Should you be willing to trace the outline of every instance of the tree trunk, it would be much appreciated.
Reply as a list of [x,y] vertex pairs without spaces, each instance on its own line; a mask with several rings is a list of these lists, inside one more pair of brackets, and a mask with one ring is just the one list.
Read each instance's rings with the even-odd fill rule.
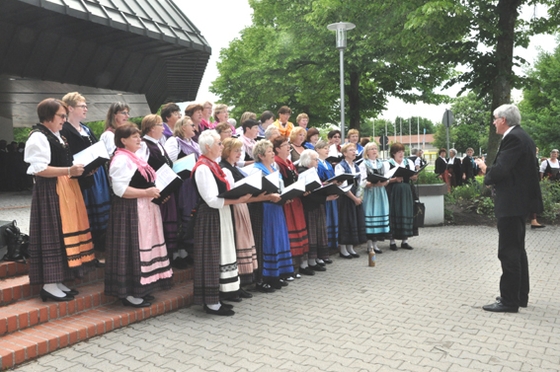
[[[512,76],[514,37],[515,24],[519,14],[517,10],[521,3],[521,0],[500,0],[496,9],[499,18],[498,23],[498,28],[500,32],[497,39],[496,52],[496,70],[497,74],[493,83],[491,112],[501,105],[511,103]],[[500,135],[496,134],[494,125],[490,124],[486,164],[492,164],[496,156],[501,137]],[[491,123],[493,122],[493,113],[490,119]]]
[[360,111],[361,105],[359,92],[360,80],[360,73],[353,71],[350,74],[350,85],[347,90],[348,98],[349,128],[354,129],[360,130]]

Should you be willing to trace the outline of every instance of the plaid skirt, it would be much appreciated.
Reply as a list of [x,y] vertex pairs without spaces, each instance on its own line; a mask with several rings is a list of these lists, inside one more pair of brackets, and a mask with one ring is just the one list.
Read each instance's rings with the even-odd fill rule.
[[337,200],[333,200],[325,202],[325,208],[327,224],[327,229],[328,245],[330,249],[338,250],[338,211]]
[[309,241],[309,250],[308,259],[322,258],[321,259],[329,258],[329,251],[326,224],[326,216],[325,205],[320,205],[319,207],[305,212],[306,217]]
[[361,204],[357,206],[355,204],[351,199],[346,196],[343,196],[337,199],[339,216],[339,244],[344,245],[358,245],[366,242],[367,238],[365,232],[365,222],[363,209]]
[[257,260],[258,269],[254,273],[255,277],[254,279],[257,283],[262,281],[263,255],[263,237],[262,233],[263,225],[263,205],[262,201],[257,203],[252,203],[248,204],[253,234],[255,245]]
[[237,295],[239,288],[239,280],[237,268],[233,227],[230,206],[225,206],[219,209],[211,208],[205,203],[201,203],[198,208],[196,217],[194,244],[194,304],[200,305],[205,304],[217,304],[220,299],[220,294],[225,298]]
[[93,186],[82,190],[83,197],[86,207],[95,250],[104,251],[105,235],[110,212],[111,202],[111,194],[107,178],[105,167],[101,166],[93,175]]
[[395,183],[391,185],[389,196],[390,220],[392,238],[399,240],[414,236],[413,227],[413,206],[414,202],[411,189],[409,183]]
[[247,204],[237,204],[233,206],[233,214],[235,230],[236,250],[238,270],[241,285],[249,285],[254,281],[254,277],[253,273],[258,269],[258,265],[256,253],[255,244],[248,207]]
[[169,289],[172,285],[172,272],[163,240],[162,225],[159,207],[151,202],[149,198],[133,199],[127,199],[114,196],[112,204],[106,240],[105,294],[122,298],[129,296],[142,297],[158,290]]
[[[69,267],[67,254],[64,243],[62,221],[60,213],[60,202],[57,190],[58,178],[47,178],[36,176],[33,191],[30,214],[29,272],[30,284],[39,284],[60,283],[64,281],[82,277],[87,268],[83,266],[92,262],[85,262],[82,266],[81,261],[75,261],[81,263],[72,268]],[[74,197],[82,199],[81,194]],[[89,269],[93,269],[93,265],[89,265]]]
[[178,218],[177,208],[177,204],[175,194],[171,194],[168,200],[164,203],[160,205],[160,209],[163,223],[163,233],[168,253],[170,258],[172,258],[172,253],[178,252],[177,251]]

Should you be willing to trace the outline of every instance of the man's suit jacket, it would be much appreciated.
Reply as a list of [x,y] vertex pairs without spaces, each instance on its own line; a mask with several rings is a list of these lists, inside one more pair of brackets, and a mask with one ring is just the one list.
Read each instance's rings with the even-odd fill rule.
[[531,213],[540,213],[543,207],[538,173],[534,163],[536,146],[528,134],[519,126],[515,126],[502,140],[493,165],[488,168],[484,181],[485,185],[494,185],[495,193],[495,214],[497,218],[513,216],[525,216]]

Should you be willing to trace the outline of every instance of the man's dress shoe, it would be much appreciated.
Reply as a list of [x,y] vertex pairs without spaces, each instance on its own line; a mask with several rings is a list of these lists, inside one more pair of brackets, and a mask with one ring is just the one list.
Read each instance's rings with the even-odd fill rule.
[[486,305],[485,304],[482,308],[486,311],[493,312],[516,313],[518,312],[518,307],[514,307],[505,305],[500,301],[498,301],[492,304]]

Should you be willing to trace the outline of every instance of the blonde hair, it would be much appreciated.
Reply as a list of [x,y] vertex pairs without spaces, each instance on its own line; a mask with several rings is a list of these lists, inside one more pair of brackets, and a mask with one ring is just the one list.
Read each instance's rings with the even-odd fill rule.
[[358,130],[354,129],[350,129],[347,133],[347,138],[350,138],[350,136],[356,134],[359,138],[359,134],[360,134]]
[[236,138],[232,138],[230,137],[222,141],[223,148],[222,151],[222,158],[223,160],[227,160],[230,155],[232,151],[236,150],[242,147],[243,145],[242,141]]
[[342,145],[341,149],[341,153],[345,154],[347,150],[351,147],[357,148],[355,147],[357,146],[353,143],[344,143],[346,144]]
[[[291,143],[293,143],[297,136],[301,133],[307,133],[306,129],[302,127],[294,127],[290,134],[289,138]],[[305,142],[305,139],[304,140]]]
[[85,102],[86,100],[80,93],[76,92],[70,92],[65,95],[62,99],[63,102],[68,106],[74,107],[80,102]]
[[146,135],[150,132],[152,128],[159,124],[163,123],[161,116],[154,114],[150,114],[146,116],[142,119],[141,125],[142,135]]
[[193,122],[189,116],[184,116],[184,117],[177,121],[177,122],[174,127],[173,134],[176,137],[180,137],[178,138],[184,139],[183,125],[184,126],[188,124]]

